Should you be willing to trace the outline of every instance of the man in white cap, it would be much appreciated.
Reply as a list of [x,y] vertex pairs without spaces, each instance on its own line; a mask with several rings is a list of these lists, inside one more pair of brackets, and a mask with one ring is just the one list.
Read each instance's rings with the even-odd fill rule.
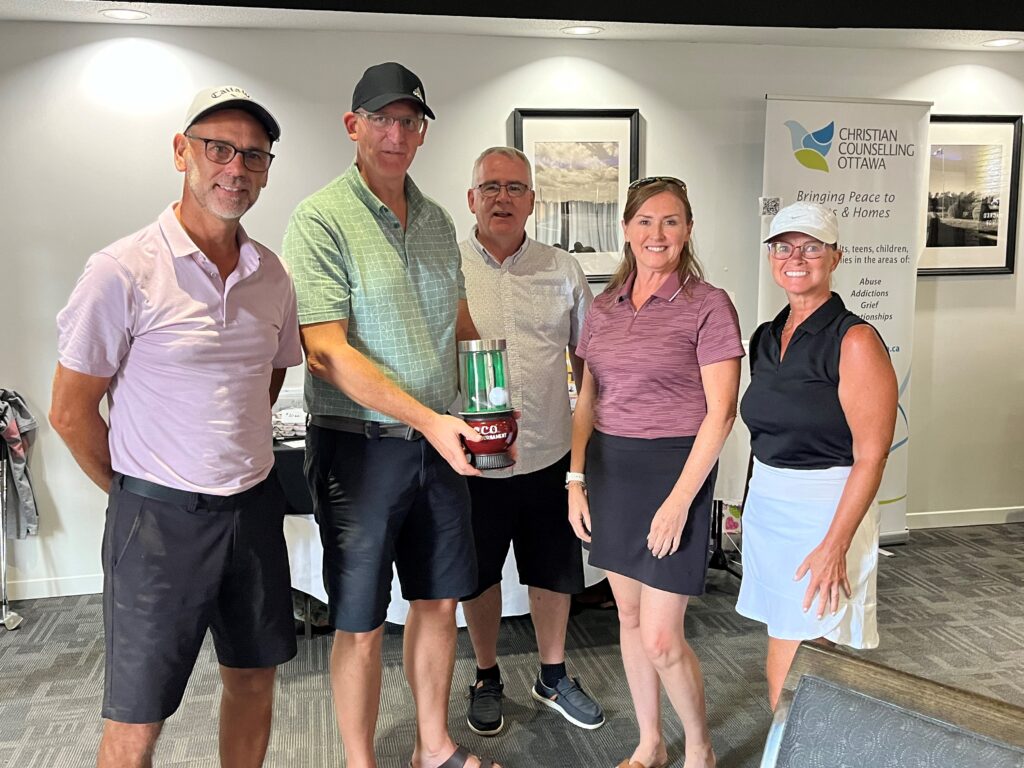
[[[220,712],[221,765],[248,768],[262,765],[270,733],[275,667],[296,655],[287,556],[282,527],[285,499],[272,472],[271,411],[287,367],[301,363],[294,289],[284,267],[271,251],[248,237],[238,222],[267,183],[272,143],[280,137],[280,126],[268,110],[237,86],[204,89],[197,95],[173,144],[174,165],[185,176],[183,194],[150,225],[92,255],[59,318],[59,358],[49,419],[87,475],[109,495],[103,550],[106,663],[102,716],[106,719],[98,757],[98,768],[148,768],[165,718],[176,712],[208,628],[212,633],[224,684]],[[103,398],[109,402],[109,426],[99,411]]]

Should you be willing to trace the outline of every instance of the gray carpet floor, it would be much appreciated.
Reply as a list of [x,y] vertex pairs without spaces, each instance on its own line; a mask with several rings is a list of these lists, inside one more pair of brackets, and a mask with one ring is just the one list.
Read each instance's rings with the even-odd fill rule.
[[[863,655],[883,664],[1024,706],[1024,524],[914,532],[910,544],[890,549],[895,556],[882,558],[879,583],[881,647]],[[101,604],[98,595],[28,601],[15,605],[26,621],[16,632],[0,631],[0,768],[84,768],[95,763],[103,672]],[[505,766],[612,766],[629,753],[637,737],[617,644],[617,624],[614,611],[585,610],[572,618],[568,642],[569,668],[604,705],[609,721],[598,731],[583,732],[534,704],[528,693],[537,669],[532,627],[527,618],[504,620],[500,648],[506,688],[506,732],[494,739],[476,738],[464,724],[465,692],[474,668],[466,631],[461,631],[451,701],[451,728],[455,738],[502,761]],[[761,666],[766,643],[762,628],[733,612],[738,583],[727,573],[712,571],[706,596],[693,602],[687,616],[687,634],[702,663],[706,681],[709,717],[720,767],[756,768],[770,719]],[[324,768],[344,765],[327,684],[330,638],[300,639],[298,657],[281,668],[268,766]],[[180,712],[168,721],[157,753],[157,766],[217,766],[216,723],[219,693],[216,659],[208,642],[192,677]],[[384,641],[384,691],[378,735],[381,768],[405,767],[412,745],[411,699],[401,671],[401,633],[391,628]],[[666,702],[666,731],[674,766],[682,766],[682,730]]]

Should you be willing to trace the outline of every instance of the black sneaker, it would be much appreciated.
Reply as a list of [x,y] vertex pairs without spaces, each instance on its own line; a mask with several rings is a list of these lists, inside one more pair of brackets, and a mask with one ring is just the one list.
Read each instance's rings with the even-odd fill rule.
[[532,698],[561,714],[564,718],[578,727],[590,730],[598,728],[605,723],[604,711],[581,687],[577,678],[566,677],[560,679],[553,688],[546,686],[539,677],[531,691]]
[[470,729],[475,733],[482,736],[495,736],[503,729],[502,701],[503,697],[503,684],[494,680],[483,680],[469,687],[469,703],[467,713],[467,722]]

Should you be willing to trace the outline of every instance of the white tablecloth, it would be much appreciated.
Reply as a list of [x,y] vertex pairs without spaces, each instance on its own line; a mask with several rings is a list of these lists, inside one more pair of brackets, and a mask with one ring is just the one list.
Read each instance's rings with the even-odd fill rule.
[[[323,551],[317,526],[312,515],[289,515],[285,517],[284,530],[289,554],[292,587],[327,603],[327,597],[322,578]],[[519,583],[514,554],[511,548],[503,568],[502,595],[503,599],[502,616],[524,615],[530,611],[527,588]],[[386,621],[404,625],[409,603],[402,598],[398,580],[396,575],[392,581],[391,600]],[[590,566],[586,561],[587,554],[584,550],[585,585],[590,586],[604,579],[604,572]],[[466,626],[461,604],[457,610],[458,626]]]
[[[713,498],[731,504],[739,505],[743,500],[750,452],[750,438],[748,430],[742,420],[737,416],[733,428],[724,445],[719,460],[719,469]],[[741,399],[750,381],[748,359],[743,359],[741,366],[741,375],[739,393]],[[743,341],[744,349],[749,352],[749,341]]]

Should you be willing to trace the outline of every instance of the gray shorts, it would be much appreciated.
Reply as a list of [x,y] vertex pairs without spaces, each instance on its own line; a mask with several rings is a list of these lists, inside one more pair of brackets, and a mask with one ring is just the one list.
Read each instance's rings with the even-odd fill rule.
[[103,717],[123,723],[152,723],[164,720],[177,710],[208,628],[212,633],[218,659],[223,666],[238,668],[274,667],[297,654],[287,554],[283,533],[284,498],[274,473],[249,491],[228,497],[195,496],[191,503],[179,503],[156,499],[122,488],[125,478],[117,473],[110,491],[103,545],[104,592],[103,596],[106,657]]

